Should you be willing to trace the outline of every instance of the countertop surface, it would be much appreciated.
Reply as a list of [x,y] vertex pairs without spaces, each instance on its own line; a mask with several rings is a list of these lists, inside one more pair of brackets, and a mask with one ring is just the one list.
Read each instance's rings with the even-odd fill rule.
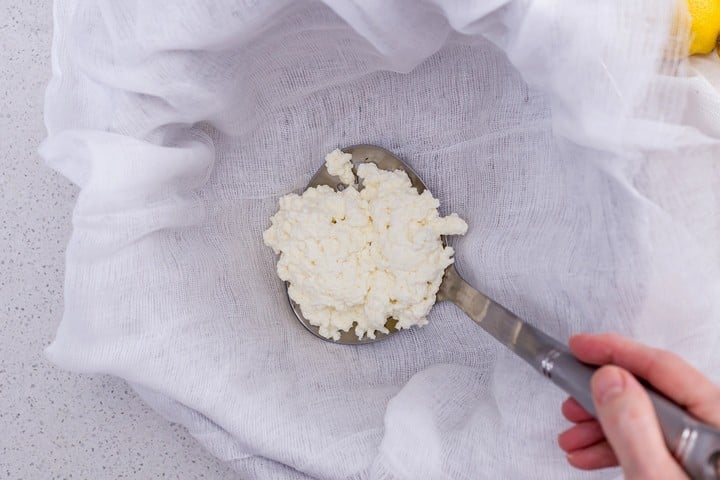
[[43,350],[51,341],[62,314],[63,296],[64,249],[71,231],[72,209],[78,191],[71,183],[42,164],[36,149],[46,134],[42,114],[44,90],[50,76],[50,46],[52,35],[52,6],[47,0],[26,1],[0,0],[0,206],[0,430],[0,478],[17,479],[203,478],[216,479],[236,478],[230,468],[209,454],[180,426],[171,424],[147,407],[123,381],[112,377],[82,375],[59,370],[44,357]]

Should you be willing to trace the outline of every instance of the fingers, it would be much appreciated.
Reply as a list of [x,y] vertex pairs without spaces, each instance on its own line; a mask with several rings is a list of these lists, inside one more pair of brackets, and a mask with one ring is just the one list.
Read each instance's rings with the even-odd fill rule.
[[631,374],[621,368],[609,365],[601,368],[592,376],[591,386],[596,410],[606,438],[624,471],[627,480],[651,478],[678,479],[687,478],[672,458],[664,443],[655,412],[645,390]]
[[603,431],[598,421],[594,420],[584,422],[580,423],[567,430],[558,436],[558,444],[563,450],[569,453],[591,446],[605,439]]
[[720,428],[720,388],[682,359],[671,353],[645,346],[617,335],[579,335],[570,339],[570,348],[579,360],[589,363],[603,365],[594,375],[591,383],[598,421],[593,420],[589,413],[571,397],[562,404],[562,413],[568,420],[577,424],[558,437],[558,443],[568,454],[568,463],[582,469],[597,469],[621,464],[627,480],[637,480],[642,478],[687,479],[679,466],[672,458],[665,445],[654,409],[645,389],[630,372],[646,379],[655,387],[700,419]]
[[720,411],[717,407],[720,402],[720,388],[681,358],[669,352],[649,347],[615,334],[595,335],[582,334],[572,337],[569,342],[570,350],[582,361],[593,364],[612,364],[623,368],[649,381],[652,385],[677,403],[687,408],[693,415],[706,422],[720,428]]
[[567,455],[567,459],[570,464],[579,469],[588,470],[612,467],[618,465],[618,459],[607,441],[602,441],[586,448],[571,452]]
[[595,418],[589,413],[574,399],[574,398],[570,397],[564,401],[561,407],[561,411],[564,417],[568,420],[574,423],[584,422]]

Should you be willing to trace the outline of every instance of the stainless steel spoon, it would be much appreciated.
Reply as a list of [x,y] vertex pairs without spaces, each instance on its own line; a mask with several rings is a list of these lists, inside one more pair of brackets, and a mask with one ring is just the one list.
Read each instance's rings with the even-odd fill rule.
[[[595,415],[595,410],[591,395],[590,378],[597,368],[578,361],[562,343],[522,320],[510,311],[475,289],[460,277],[452,264],[447,270],[437,295],[437,301],[450,300],[487,332],[542,374],[573,397],[589,412]],[[720,480],[720,432],[692,417],[680,407],[648,387],[648,392],[653,403],[668,447],[678,461],[692,478]],[[406,164],[387,150],[372,145],[357,145],[342,150],[351,154],[354,165],[370,162],[385,170],[402,170],[407,173],[414,187],[421,193],[427,188],[417,174]],[[378,333],[374,339],[358,339],[353,329],[342,333],[338,341],[325,338],[319,334],[318,327],[311,325],[304,317],[299,306],[290,298],[290,304],[299,321],[312,333],[323,340],[348,345],[367,344],[386,338],[398,332],[392,319],[386,324],[389,334]],[[310,181],[307,188],[326,185],[341,190],[344,186],[337,177],[330,175],[324,165]]]

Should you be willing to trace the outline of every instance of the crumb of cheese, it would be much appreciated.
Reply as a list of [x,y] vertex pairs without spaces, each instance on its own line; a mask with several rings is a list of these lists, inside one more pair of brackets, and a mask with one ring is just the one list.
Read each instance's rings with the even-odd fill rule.
[[349,185],[355,184],[355,177],[352,171],[352,162],[351,164],[352,155],[345,153],[338,149],[335,150],[326,155],[325,159],[327,171],[332,175],[339,177],[342,183]]
[[300,307],[305,318],[319,329],[320,335],[337,340],[341,331],[347,331],[355,325],[356,336],[374,338],[377,332],[388,333],[385,324],[389,317],[397,319],[397,329],[425,325],[447,266],[453,263],[453,248],[442,245],[440,235],[461,235],[467,231],[467,224],[455,214],[442,218],[438,211],[439,202],[427,190],[419,195],[404,171],[385,171],[370,163],[358,165],[357,173],[364,187],[360,192],[353,186],[355,178],[352,173],[351,156],[336,150],[326,157],[328,171],[351,186],[339,192],[325,185],[307,189],[302,195],[290,194],[281,198],[279,211],[271,218],[271,225],[264,233],[264,242],[280,255],[276,269],[280,278],[289,283],[289,295]]

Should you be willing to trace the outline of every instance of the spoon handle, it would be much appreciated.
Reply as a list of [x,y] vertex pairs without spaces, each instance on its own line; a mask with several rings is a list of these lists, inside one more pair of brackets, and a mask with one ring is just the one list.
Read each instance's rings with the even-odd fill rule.
[[[720,431],[694,418],[683,409],[663,395],[641,381],[644,385],[654,407],[667,447],[689,476],[694,479],[713,480],[720,480]],[[591,394],[590,380],[592,376],[599,367],[581,363],[565,346],[557,347],[558,342],[525,322],[526,333],[544,341],[543,337],[549,338],[551,342],[543,342],[547,347],[544,354],[531,363],[533,367],[574,398],[592,415],[597,416]],[[521,352],[515,352],[524,357]]]
[[[453,267],[447,270],[438,298],[452,301],[480,326],[546,377],[573,397],[592,415],[596,415],[590,385],[591,377],[598,368],[578,361],[564,344],[522,320],[516,315],[479,292],[462,279]],[[692,479],[720,480],[720,431],[697,420],[680,407],[645,384],[648,394],[653,404],[668,448]]]

